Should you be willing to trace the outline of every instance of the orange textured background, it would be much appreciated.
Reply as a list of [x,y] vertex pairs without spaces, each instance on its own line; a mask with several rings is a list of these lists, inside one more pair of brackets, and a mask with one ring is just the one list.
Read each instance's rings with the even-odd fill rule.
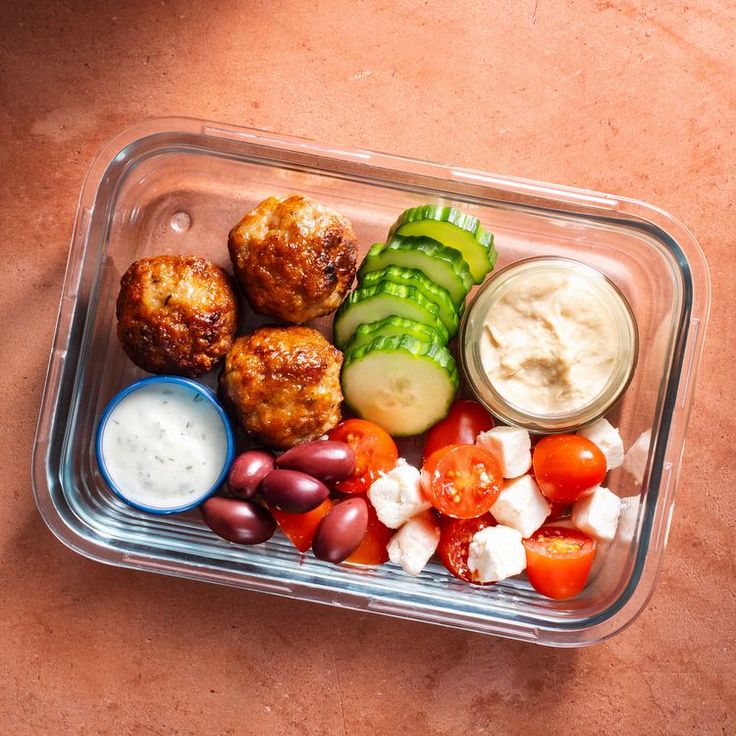
[[[220,2],[5,2],[0,13],[0,353],[4,362],[0,377],[0,732],[10,735],[67,734],[406,734],[728,734],[736,732],[734,443],[736,312],[731,307],[736,279],[736,12],[732,3],[709,0],[657,3],[526,0],[499,2],[324,1]],[[78,192],[87,167],[104,141],[136,120],[161,115],[194,116],[642,198],[673,213],[691,227],[709,258],[714,287],[712,319],[695,400],[674,522],[660,584],[648,609],[631,628],[607,643],[583,651],[561,651],[98,565],[73,554],[54,539],[35,510],[30,487],[30,453]]]

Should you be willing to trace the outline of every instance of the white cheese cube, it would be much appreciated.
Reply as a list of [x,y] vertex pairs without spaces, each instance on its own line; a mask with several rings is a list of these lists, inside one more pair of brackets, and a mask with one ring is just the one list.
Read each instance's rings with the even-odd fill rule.
[[651,439],[651,430],[645,430],[634,443],[625,454],[623,465],[624,469],[632,476],[637,486],[641,485],[646,469]]
[[524,475],[505,484],[498,498],[490,510],[496,521],[520,532],[523,538],[527,538],[543,524],[550,512],[550,507],[532,476]]
[[624,446],[618,430],[611,425],[604,417],[589,425],[578,430],[577,434],[586,438],[593,442],[599,448],[606,458],[607,470],[611,470],[618,467],[623,463],[624,455]]
[[630,543],[633,539],[636,533],[641,501],[639,496],[634,496],[621,499],[621,506],[618,525],[618,539],[624,543]]
[[521,534],[516,530],[506,526],[500,525],[493,527],[488,527],[478,532],[474,535],[469,547],[468,567],[477,582],[492,582],[499,581],[523,572],[526,566],[526,555]]
[[425,512],[408,520],[388,542],[387,547],[389,558],[392,562],[399,565],[409,574],[413,576],[419,575],[436,550],[440,537],[440,531],[439,526],[431,513]]
[[614,538],[617,528],[621,505],[620,498],[606,488],[598,486],[587,495],[575,502],[572,512],[572,520],[575,527],[599,540],[610,541]]
[[369,490],[368,495],[380,521],[389,528],[398,528],[412,517],[430,508],[431,504],[424,497],[420,484],[420,471],[400,458],[396,466],[373,482]]
[[529,434],[526,430],[512,427],[500,426],[487,431],[480,433],[476,439],[476,444],[481,446],[490,451],[500,463],[503,478],[514,478],[524,475],[529,469],[532,463],[531,448],[531,442]]

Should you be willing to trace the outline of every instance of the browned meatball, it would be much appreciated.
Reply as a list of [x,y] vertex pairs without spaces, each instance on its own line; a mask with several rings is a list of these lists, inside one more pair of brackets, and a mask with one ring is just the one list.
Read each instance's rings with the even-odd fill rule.
[[244,429],[264,444],[279,448],[286,448],[318,437],[340,422],[340,405],[343,399],[339,378],[343,357],[320,333],[308,327],[263,327],[248,335],[237,339],[228,353],[220,379],[220,395],[226,405],[237,417]]
[[349,221],[330,208],[302,195],[293,195],[283,198],[272,197],[263,201],[231,230],[229,237],[229,250],[235,273],[253,309],[258,312],[274,316],[288,322],[302,323],[335,310],[343,300],[354,279],[357,259],[357,240]]
[[133,263],[122,277],[116,308],[118,337],[125,351],[132,361],[148,372],[197,376],[207,372],[226,354],[232,343],[237,325],[237,300],[228,275],[223,269],[200,257],[188,256],[161,255],[141,259]]

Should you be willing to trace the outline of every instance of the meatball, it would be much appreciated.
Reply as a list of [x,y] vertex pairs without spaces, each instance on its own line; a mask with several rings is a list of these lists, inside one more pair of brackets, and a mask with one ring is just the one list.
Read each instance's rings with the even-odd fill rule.
[[299,324],[334,311],[343,300],[354,279],[357,259],[357,240],[349,221],[328,207],[301,195],[292,195],[287,197],[266,199],[240,221],[229,233],[229,250],[235,273],[251,306],[255,311]]
[[227,352],[232,344],[237,325],[237,301],[230,278],[224,270],[201,257],[163,255],[141,259],[133,263],[122,277],[116,308],[118,337],[128,357],[141,368],[152,373],[171,373],[194,377],[208,372]]
[[228,353],[220,379],[220,395],[224,403],[238,419],[244,429],[262,443],[278,448],[287,448],[316,438],[332,428],[341,420],[340,407],[343,398],[339,381],[343,355],[319,333],[308,327],[289,326],[285,327],[263,327],[248,335],[237,339]]

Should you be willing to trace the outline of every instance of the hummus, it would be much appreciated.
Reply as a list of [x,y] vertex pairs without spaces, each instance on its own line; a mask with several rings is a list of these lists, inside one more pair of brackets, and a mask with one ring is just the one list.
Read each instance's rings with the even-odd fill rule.
[[588,405],[598,397],[611,379],[621,347],[616,317],[611,311],[608,300],[581,275],[554,270],[543,272],[538,271],[523,273],[509,281],[489,307],[484,321],[480,349],[482,368],[493,387],[504,400],[524,411],[535,415],[566,414]]

